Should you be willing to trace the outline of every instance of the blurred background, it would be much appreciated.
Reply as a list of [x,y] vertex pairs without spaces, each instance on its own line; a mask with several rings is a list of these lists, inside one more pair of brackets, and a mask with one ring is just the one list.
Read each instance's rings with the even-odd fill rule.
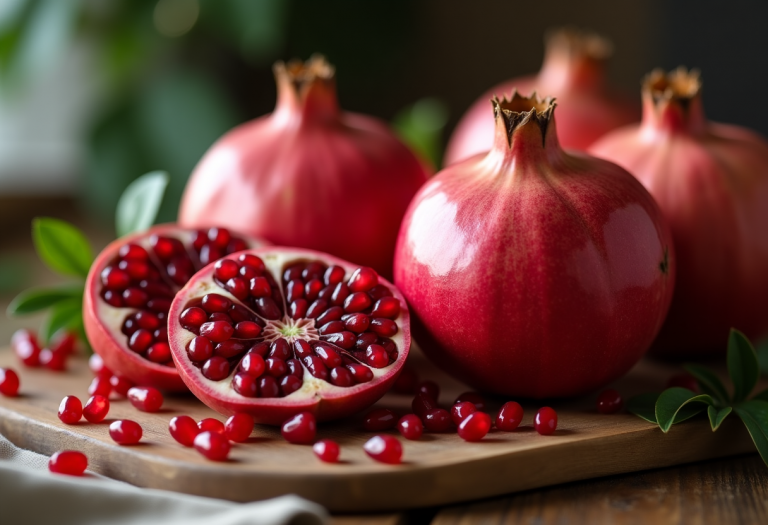
[[[673,68],[681,64],[703,70],[705,110],[711,119],[742,124],[768,135],[768,78],[762,52],[768,48],[768,33],[764,29],[768,6],[765,1],[731,0],[724,10],[721,2],[697,0],[552,1],[536,4],[498,0],[475,0],[471,2],[369,0],[365,2],[292,0],[0,0],[0,282],[0,308],[20,289],[56,278],[42,269],[32,250],[29,224],[33,216],[44,215],[68,219],[87,231],[97,251],[112,238],[115,202],[125,187],[136,177],[155,168],[168,171],[172,178],[159,220],[174,221],[181,192],[192,168],[212,142],[232,126],[271,111],[275,102],[272,62],[322,52],[336,65],[339,100],[344,109],[375,115],[391,123],[421,153],[438,165],[446,139],[465,109],[484,91],[499,81],[539,70],[543,55],[543,33],[550,27],[569,25],[595,30],[613,40],[615,52],[609,66],[610,82],[639,99],[640,78],[654,67]],[[5,341],[18,323],[0,329],[0,341]],[[28,326],[36,321],[28,318],[18,321]]]

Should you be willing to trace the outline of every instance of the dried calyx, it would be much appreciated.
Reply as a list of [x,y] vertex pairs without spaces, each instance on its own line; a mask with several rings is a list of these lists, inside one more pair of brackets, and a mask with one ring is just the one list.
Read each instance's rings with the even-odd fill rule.
[[549,30],[545,36],[545,43],[548,54],[560,54],[575,58],[581,57],[599,61],[607,60],[613,53],[613,46],[610,40],[592,31],[577,28],[569,27],[558,28]]
[[655,69],[644,78],[643,85],[643,91],[644,95],[651,97],[657,105],[663,101],[676,100],[683,104],[687,104],[691,100],[699,95],[701,88],[700,72],[696,68],[688,71],[685,67],[681,66],[667,74],[662,69]]
[[706,125],[701,100],[701,86],[700,73],[697,69],[688,70],[682,66],[666,74],[662,69],[656,69],[645,77],[642,88],[644,108],[643,124],[653,129],[667,131],[684,131],[690,133],[698,133],[704,130]]
[[[332,117],[338,114],[338,107],[335,84],[335,69],[322,55],[314,55],[305,62],[298,60],[291,60],[287,64],[281,61],[277,62],[273,67],[278,89],[278,101],[276,114],[290,116],[293,108],[297,106],[301,107],[301,114],[306,117],[310,115],[317,117]],[[284,113],[280,112],[281,107],[288,110]]]
[[541,100],[534,91],[530,97],[521,96],[515,89],[509,99],[495,97],[491,100],[494,110],[494,116],[497,122],[497,127],[501,122],[506,133],[506,143],[511,148],[516,129],[521,129],[530,123],[539,127],[543,144],[547,135],[547,130],[552,119],[556,105],[554,97],[547,97]]

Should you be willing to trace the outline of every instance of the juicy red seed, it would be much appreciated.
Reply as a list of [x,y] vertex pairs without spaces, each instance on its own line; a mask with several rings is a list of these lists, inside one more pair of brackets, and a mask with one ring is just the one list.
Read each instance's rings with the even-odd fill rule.
[[89,395],[95,396],[96,395],[100,395],[106,397],[108,397],[112,389],[110,382],[111,375],[109,376],[98,376],[93,379],[89,386],[88,391]]
[[21,360],[24,365],[32,367],[39,366],[39,359],[40,349],[35,336],[31,331],[23,329],[14,333],[11,342],[13,350],[17,357]]
[[81,418],[83,414],[83,407],[81,401],[75,396],[65,396],[61,402],[58,411],[58,417],[64,424],[71,425],[77,423]]
[[234,333],[233,327],[225,321],[204,322],[200,327],[200,335],[206,337],[214,342],[222,342],[231,338]]
[[326,302],[330,303],[333,293],[335,289],[336,285],[328,285],[320,291],[317,298]]
[[300,279],[294,279],[287,284],[286,289],[286,301],[289,303],[298,299],[303,298],[304,294],[304,282]]
[[251,296],[258,298],[263,297],[267,297],[271,296],[272,291],[270,285],[268,281],[265,277],[259,276],[251,279],[249,284],[249,288]]
[[391,297],[383,297],[376,302],[371,313],[371,317],[376,317],[392,319],[396,319],[400,313],[401,307],[400,302],[397,298]]
[[274,341],[270,344],[270,349],[269,356],[275,358],[282,360],[286,360],[293,356],[292,355],[290,344],[283,338],[279,338]]
[[465,418],[458,426],[458,435],[463,439],[470,442],[479,441],[489,432],[491,425],[491,419],[489,415],[483,412],[474,412]]
[[345,326],[344,322],[338,320],[336,321],[331,321],[323,325],[317,330],[320,335],[326,335],[340,332],[344,330]]
[[209,244],[204,246],[201,250],[199,255],[200,261],[204,266],[212,262],[221,258],[223,254],[221,249]]
[[126,272],[131,279],[139,281],[148,277],[150,272],[150,267],[146,261],[132,260],[130,261],[120,261],[118,268]]
[[606,389],[599,394],[597,401],[597,409],[600,414],[612,414],[617,412],[623,408],[623,400],[619,392],[613,389]]
[[370,412],[365,416],[363,424],[364,430],[374,432],[392,429],[396,426],[398,419],[395,412],[386,408],[379,409],[376,409]]
[[396,360],[398,355],[397,348],[394,342],[387,338],[381,338],[378,340],[378,344],[385,348],[386,351],[391,360]]
[[117,443],[121,445],[132,445],[139,442],[143,433],[142,427],[137,423],[131,420],[118,420],[110,424],[109,433],[112,439]]
[[205,431],[199,434],[194,438],[193,445],[196,450],[202,455],[208,459],[214,461],[225,461],[228,457],[231,447],[228,439],[221,434]]
[[380,462],[390,464],[400,464],[402,456],[402,446],[396,437],[388,435],[377,435],[368,440],[363,447],[365,452],[373,459]]
[[522,420],[524,413],[523,409],[519,403],[511,401],[505,403],[500,410],[495,420],[496,428],[503,431],[513,431],[518,427]]
[[90,397],[83,409],[83,415],[87,421],[94,423],[98,423],[104,420],[110,409],[110,403],[107,397],[102,395],[95,395]]
[[454,402],[454,405],[458,403],[465,402],[470,402],[475,406],[478,411],[482,411],[485,409],[486,405],[484,398],[480,394],[476,392],[465,392],[458,396]]
[[261,356],[254,352],[248,352],[241,362],[240,367],[242,371],[255,378],[260,377],[266,369],[266,365],[264,360]]
[[321,326],[325,325],[331,322],[340,320],[343,315],[343,308],[336,306],[328,309],[316,318],[316,325]]
[[177,285],[182,286],[190,279],[194,271],[190,261],[184,256],[175,259],[168,264],[166,270],[169,276]]
[[133,387],[128,390],[128,394],[127,396],[132,405],[139,410],[150,413],[159,411],[164,401],[162,394],[156,388],[150,387]]
[[297,320],[305,317],[308,309],[308,304],[306,299],[298,299],[291,302],[290,307],[290,317],[295,320]]
[[328,306],[327,301],[317,299],[310,305],[306,313],[306,317],[316,319],[325,312]]
[[291,375],[293,375],[299,378],[303,378],[304,370],[303,366],[302,366],[300,361],[296,359],[290,359],[286,361]]
[[201,432],[208,432],[217,433],[223,435],[225,431],[225,427],[223,423],[219,420],[214,418],[204,418],[198,423],[198,427]]
[[196,307],[192,307],[184,310],[180,316],[180,322],[183,327],[191,331],[197,331],[201,325],[207,321],[208,314],[202,308]]
[[327,380],[328,376],[328,371],[321,359],[321,358],[315,355],[310,355],[303,358],[302,361],[305,366],[309,370],[310,374],[316,378],[323,380]]
[[154,312],[163,313],[167,313],[170,309],[172,302],[170,299],[160,298],[154,298],[147,301],[147,308]]
[[226,297],[219,294],[210,293],[205,295],[202,300],[202,307],[207,313],[226,312],[232,304],[229,298]]
[[444,432],[450,429],[452,424],[451,417],[447,410],[440,408],[435,408],[426,412],[423,421],[425,428],[431,432]]
[[294,374],[290,374],[283,377],[280,382],[280,389],[283,396],[287,396],[296,391],[300,389],[303,383],[302,379],[298,377]]
[[472,403],[468,401],[465,401],[454,404],[451,408],[451,416],[452,420],[455,425],[459,425],[464,419],[473,413],[477,412],[477,407]]
[[353,272],[348,282],[349,287],[352,292],[365,292],[371,289],[378,284],[378,274],[372,268],[366,267],[360,267]]
[[62,371],[66,369],[66,360],[68,356],[65,353],[55,352],[49,349],[45,348],[41,350],[39,357],[39,361],[42,366],[54,371]]
[[318,261],[309,262],[300,275],[305,280],[316,278],[321,278],[326,270],[326,266],[322,263]]
[[346,273],[342,267],[335,265],[328,268],[325,272],[324,277],[324,281],[326,285],[335,285],[342,282]]
[[123,291],[122,297],[123,301],[126,306],[136,308],[140,308],[145,306],[149,297],[147,293],[139,288],[131,287]]
[[351,372],[346,368],[342,366],[337,366],[330,371],[330,381],[333,385],[343,387],[350,387],[354,385],[355,381],[353,376]]
[[258,389],[257,378],[254,377],[243,372],[238,372],[233,378],[232,383],[234,390],[241,395],[247,397],[256,397],[258,393]]
[[286,364],[283,360],[275,358],[269,358],[265,361],[267,372],[272,376],[278,378],[284,375],[288,372],[288,368]]
[[695,393],[699,392],[698,384],[695,378],[691,375],[686,373],[682,373],[674,376],[670,378],[667,384],[667,388],[675,387],[679,387],[688,389]]
[[310,301],[314,301],[324,286],[322,282],[316,278],[307,282],[304,289],[304,296],[306,300]]
[[174,297],[175,293],[168,285],[162,282],[142,280],[139,287],[150,295],[157,297],[164,297],[170,299]]
[[161,364],[170,362],[172,359],[170,347],[167,342],[156,342],[146,351],[146,358],[150,361]]
[[382,298],[392,296],[392,292],[385,286],[380,284],[367,291],[372,300],[377,301]]
[[348,286],[344,283],[338,283],[335,287],[331,296],[331,304],[335,306],[342,306],[350,293]]
[[354,333],[349,331],[344,331],[340,332],[321,336],[321,340],[331,343],[340,347],[344,349],[352,349],[355,345],[356,338]]
[[214,349],[214,355],[229,359],[236,356],[242,355],[245,351],[248,345],[242,341],[232,340],[228,340],[216,345]]
[[237,298],[241,300],[245,300],[249,295],[249,286],[243,278],[239,277],[235,277],[228,280],[225,284],[225,288]]
[[279,387],[277,381],[273,376],[269,375],[265,375],[258,379],[258,392],[260,397],[268,398],[272,398],[279,397],[280,392]]
[[412,403],[412,408],[413,412],[423,420],[428,412],[433,409],[437,408],[437,402],[431,397],[420,391],[415,397]]
[[213,345],[209,338],[198,336],[190,341],[187,351],[190,359],[195,362],[203,362],[210,358],[213,354]]
[[398,331],[398,327],[396,323],[390,319],[380,318],[373,318],[370,323],[370,330],[375,333],[382,337],[391,337],[395,335]]
[[418,380],[418,375],[414,370],[408,367],[404,367],[395,381],[392,387],[392,391],[399,394],[406,394],[411,395],[416,393],[416,391]]
[[193,446],[194,438],[201,432],[197,424],[194,419],[185,415],[173,417],[169,423],[169,431],[172,437],[178,442],[184,446],[189,447]]
[[309,355],[312,355],[312,351],[311,347],[307,341],[302,339],[298,339],[294,341],[294,348],[295,354],[297,358],[301,359]]
[[208,322],[222,321],[228,324],[234,324],[231,317],[225,313],[220,312],[211,313],[208,317]]
[[270,348],[270,344],[266,342],[261,342],[256,344],[249,349],[249,352],[255,353],[261,357],[265,357],[268,355]]
[[554,433],[557,427],[557,413],[551,407],[544,407],[539,409],[535,416],[534,425],[537,432],[542,435],[550,435]]
[[375,368],[381,368],[386,367],[389,363],[389,357],[385,349],[381,345],[373,344],[366,349],[365,358],[366,362],[371,366]]
[[163,261],[168,261],[176,252],[177,245],[173,241],[177,240],[166,237],[162,237],[154,234],[150,239],[150,243],[156,255]]
[[120,396],[125,397],[129,389],[135,385],[131,380],[121,376],[113,375],[110,379],[110,384],[114,392]]
[[313,451],[320,460],[327,463],[337,463],[340,455],[340,446],[335,442],[328,439],[317,441],[313,446]]
[[140,311],[135,314],[134,318],[139,328],[147,330],[152,331],[158,328],[161,324],[160,319],[155,315],[150,312],[144,311]]
[[305,268],[305,265],[301,263],[298,263],[286,269],[283,274],[283,281],[287,283],[293,280],[301,277],[303,269]]
[[139,329],[131,335],[128,344],[130,349],[138,353],[142,353],[146,351],[152,343],[153,339],[152,333],[147,330]]
[[339,367],[342,363],[341,356],[333,349],[328,346],[321,344],[315,345],[315,352],[317,356],[319,356],[325,366],[329,368]]
[[89,357],[89,367],[93,374],[99,376],[103,376],[110,377],[112,374],[110,370],[106,366],[103,360],[99,354],[93,354]]
[[230,417],[225,424],[225,436],[231,441],[238,443],[245,442],[250,436],[254,427],[254,419],[250,415],[243,413],[237,413]]
[[18,376],[14,370],[0,367],[0,394],[9,397],[17,397],[20,384]]
[[87,458],[84,453],[77,451],[66,450],[55,452],[49,460],[48,465],[49,471],[53,473],[75,476],[82,476],[87,468],[88,464]]
[[369,381],[373,379],[373,372],[367,367],[363,365],[359,364],[347,364],[346,367],[351,373],[356,383],[364,383]]
[[226,249],[226,253],[233,253],[237,252],[242,251],[248,248],[247,243],[243,239],[237,238],[233,238],[230,242]]
[[233,304],[228,312],[228,314],[233,321],[236,322],[248,321],[255,322],[263,328],[267,325],[262,321],[258,319],[253,318],[249,310],[241,305]]
[[220,381],[228,377],[230,370],[229,362],[225,358],[218,356],[213,356],[205,362],[202,368],[202,374],[207,378],[213,381]]
[[371,298],[364,292],[355,292],[344,299],[344,311],[347,313],[361,312],[371,306]]
[[222,249],[226,248],[230,241],[231,237],[230,232],[226,229],[213,227],[208,230],[208,239],[217,247]]
[[230,279],[238,275],[240,268],[238,264],[234,261],[229,259],[222,259],[215,264],[214,275],[216,279],[223,283],[227,282]]
[[355,345],[358,349],[365,350],[369,345],[377,343],[378,337],[375,333],[371,332],[365,332],[358,335],[356,341]]
[[250,254],[241,254],[238,258],[238,260],[242,265],[251,267],[255,269],[260,272],[263,272],[266,268],[262,260],[258,257],[254,255]]
[[106,267],[101,273],[101,279],[103,286],[110,289],[117,290],[124,290],[130,285],[131,279],[130,275],[127,272],[114,267]]
[[263,317],[270,320],[276,320],[281,317],[281,313],[280,309],[271,297],[259,297],[256,302],[256,312]]
[[368,328],[370,324],[370,318],[368,315],[360,313],[355,313],[345,320],[345,327],[349,330],[356,333],[360,333],[365,332]]
[[438,385],[434,382],[428,380],[421,383],[417,386],[417,393],[423,393],[434,400],[436,404],[439,397],[440,389]]
[[251,280],[257,277],[261,274],[257,269],[250,266],[244,266],[239,269],[238,274],[242,277],[246,279],[249,284],[249,290],[250,288],[250,284]]
[[419,417],[413,414],[409,414],[404,416],[398,421],[397,426],[400,433],[403,437],[409,440],[417,440],[422,436],[424,428],[422,422]]
[[314,415],[309,412],[302,412],[292,417],[283,423],[281,430],[281,434],[288,442],[296,444],[308,444],[314,441],[316,433],[316,421]]
[[142,247],[138,245],[134,244],[127,244],[120,247],[118,254],[121,259],[125,259],[146,260],[149,256],[146,250]]
[[114,307],[119,308],[123,306],[122,293],[111,290],[105,290],[102,295],[102,297],[106,303]]

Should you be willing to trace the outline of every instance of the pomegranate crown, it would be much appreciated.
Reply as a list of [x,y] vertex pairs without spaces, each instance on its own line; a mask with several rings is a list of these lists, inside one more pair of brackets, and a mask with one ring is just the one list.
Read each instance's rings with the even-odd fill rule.
[[545,34],[545,45],[548,53],[555,53],[567,55],[571,57],[583,57],[590,58],[594,60],[605,60],[611,57],[613,53],[613,44],[609,39],[593,31],[578,28],[571,26],[548,29]]
[[[284,122],[311,122],[322,121],[335,118],[339,110],[336,96],[335,81],[335,69],[322,55],[316,54],[305,62],[298,60],[291,60],[287,64],[281,61],[276,62],[273,68],[278,88],[278,97],[275,118]],[[296,115],[300,115],[299,119],[295,119]]]
[[666,74],[662,69],[655,69],[644,78],[642,84],[644,93],[651,98],[656,105],[662,102],[675,100],[685,105],[700,94],[701,88],[700,70],[696,69],[687,70],[684,66],[680,66],[676,69]]
[[291,84],[298,94],[306,90],[317,81],[324,83],[333,83],[335,79],[335,68],[326,59],[323,55],[317,54],[313,54],[305,63],[298,59],[293,59],[287,62],[279,61],[274,64],[273,70],[278,82],[285,81]]
[[521,128],[530,122],[535,122],[541,130],[542,143],[544,143],[548,126],[552,119],[556,105],[555,98],[551,97],[540,99],[535,91],[528,97],[521,96],[515,88],[508,99],[505,95],[501,100],[496,95],[491,100],[494,110],[494,116],[497,122],[502,121],[506,133],[507,143],[511,148],[514,131]]

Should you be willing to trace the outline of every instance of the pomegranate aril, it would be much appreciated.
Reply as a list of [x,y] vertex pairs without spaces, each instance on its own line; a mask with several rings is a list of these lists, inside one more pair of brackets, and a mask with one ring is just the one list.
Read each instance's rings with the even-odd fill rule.
[[371,306],[372,302],[369,296],[364,292],[355,292],[344,299],[344,312],[349,313],[362,312]]
[[378,283],[378,274],[372,268],[366,267],[358,267],[352,274],[348,282],[348,286],[352,292],[365,292],[375,287]]
[[387,430],[394,428],[398,421],[396,413],[390,409],[382,408],[380,409],[376,409],[366,414],[363,423],[364,430],[372,432]]
[[126,273],[133,280],[139,281],[148,277],[150,272],[150,268],[147,262],[136,260],[123,260],[118,264],[118,268]]
[[202,300],[202,307],[207,313],[226,312],[232,304],[230,299],[219,294],[209,293],[204,296]]
[[306,299],[297,299],[290,303],[290,317],[295,320],[297,320],[305,317],[308,309],[308,304]]
[[195,362],[203,362],[210,358],[213,354],[214,347],[212,342],[207,337],[197,336],[190,341],[187,351],[187,353],[190,359]]
[[256,298],[266,297],[270,297],[272,292],[271,287],[268,281],[265,277],[259,276],[251,279],[249,285],[250,295]]
[[426,429],[431,432],[444,432],[450,429],[452,425],[451,417],[447,410],[440,408],[435,408],[426,412],[423,418],[423,422]]
[[348,286],[344,283],[339,283],[334,287],[333,292],[331,296],[331,304],[335,306],[340,306],[344,305],[345,301],[350,293]]
[[310,305],[306,313],[306,317],[316,319],[320,316],[327,310],[328,304],[326,300],[317,299]]
[[256,302],[255,307],[257,313],[266,319],[271,320],[278,320],[281,316],[281,312],[275,301],[270,297],[259,297]]
[[142,427],[137,423],[131,420],[118,420],[110,424],[109,433],[112,439],[117,443],[121,445],[133,445],[138,443],[141,439],[143,432]]
[[174,297],[175,293],[167,284],[161,282],[142,280],[138,286],[149,295],[155,297],[163,297],[170,300]]
[[158,412],[162,406],[164,400],[160,391],[152,387],[133,387],[128,390],[127,396],[132,405],[136,408],[141,411],[153,413],[154,412]]
[[599,394],[597,401],[597,409],[600,414],[612,414],[620,411],[623,407],[623,400],[619,392],[614,389],[606,389]]
[[[333,307],[329,308],[316,318],[316,326],[321,326],[326,325],[334,321],[339,321],[343,315],[343,309],[337,305]],[[343,328],[343,322],[342,324],[342,330]]]
[[14,370],[0,367],[0,394],[7,397],[17,397],[20,384],[18,376]]
[[49,349],[45,348],[40,351],[39,359],[40,365],[41,365],[53,371],[62,371],[66,369],[66,361],[68,356],[64,353],[60,352],[55,352]]
[[300,278],[305,267],[304,263],[297,263],[288,268],[284,270],[283,275],[283,282],[287,283],[293,280]]
[[146,351],[146,358],[150,361],[160,364],[171,362],[172,358],[169,344],[166,342],[156,342]]
[[34,367],[39,366],[39,357],[41,349],[38,344],[36,336],[30,330],[22,329],[15,332],[11,340],[12,348],[15,354],[25,366]]
[[397,298],[391,297],[383,297],[376,302],[371,313],[371,317],[378,318],[396,319],[400,313],[401,307],[400,302]]
[[221,249],[225,249],[229,243],[231,238],[231,234],[227,229],[214,227],[208,230],[208,238],[211,243],[215,246]]
[[373,379],[373,372],[367,367],[363,365],[359,364],[347,364],[346,367],[351,373],[356,383],[358,384],[367,382]]
[[397,360],[398,355],[397,348],[395,344],[391,339],[387,338],[379,338],[378,343],[380,345],[384,348],[391,361]]
[[147,311],[140,311],[135,314],[134,319],[139,328],[150,331],[153,331],[162,325],[158,317],[152,313]]
[[202,368],[202,374],[208,379],[215,381],[220,381],[228,377],[230,370],[229,362],[224,358],[220,356],[213,356],[205,362]]
[[340,455],[340,446],[335,442],[329,439],[325,439],[316,442],[313,446],[313,451],[320,460],[327,463],[337,463]]
[[390,337],[394,336],[398,332],[398,328],[396,323],[390,319],[382,318],[373,318],[370,323],[370,331],[371,331],[382,337]]
[[227,459],[231,449],[231,446],[228,439],[219,433],[204,431],[199,434],[194,438],[193,445],[196,450],[202,455],[208,459],[214,461],[224,461]]
[[180,242],[176,239],[157,235],[153,235],[150,239],[150,244],[154,252],[161,261],[168,262],[175,254],[184,249]]
[[247,374],[255,378],[260,377],[266,369],[266,365],[264,359],[258,354],[254,352],[248,352],[241,361],[240,365],[240,369]]
[[316,421],[314,415],[309,412],[302,412],[292,417],[283,423],[281,430],[281,434],[288,442],[296,444],[308,444],[314,441],[316,433]]
[[402,446],[397,438],[389,435],[377,435],[368,440],[363,447],[365,452],[373,459],[380,462],[390,464],[400,464],[402,456]]
[[93,379],[88,388],[88,393],[93,396],[98,395],[108,397],[112,390],[112,387],[110,383],[110,378],[113,376],[98,376]]
[[265,362],[267,372],[272,376],[276,378],[282,377],[284,375],[288,372],[288,368],[286,364],[283,360],[276,358],[268,358]]
[[231,338],[234,333],[234,329],[231,324],[225,321],[213,321],[211,322],[207,322],[202,324],[199,331],[200,335],[208,338],[213,342],[222,342]]
[[437,408],[437,401],[430,396],[420,391],[415,397],[412,403],[412,411],[423,420],[428,412],[436,408]]
[[121,246],[118,252],[120,259],[131,260],[147,260],[149,256],[146,250],[142,247],[138,245],[134,244],[127,244],[122,246]]
[[375,368],[385,368],[389,363],[389,357],[385,349],[381,345],[373,344],[368,346],[365,353],[365,359],[366,363]]
[[409,440],[418,440],[422,436],[424,429],[423,424],[420,418],[412,413],[404,416],[398,421],[397,426],[400,433],[403,437]]
[[486,403],[483,397],[479,393],[475,392],[465,392],[458,396],[454,402],[454,405],[463,402],[470,402],[475,406],[478,411],[482,411],[486,408]]
[[416,393],[418,381],[418,375],[414,370],[406,366],[402,368],[398,377],[395,381],[392,387],[392,391],[399,394],[404,394],[411,395]]
[[221,249],[218,248],[207,243],[201,250],[199,256],[201,264],[206,265],[212,262],[221,258],[223,254]]
[[248,347],[248,344],[244,342],[235,340],[228,340],[216,345],[214,349],[214,355],[216,355],[228,359],[241,355],[245,352]]
[[314,355],[310,355],[303,358],[302,362],[306,367],[309,371],[312,376],[318,379],[327,380],[328,376],[328,371],[326,367],[323,363],[320,357]]
[[254,427],[254,420],[250,415],[243,413],[237,413],[230,417],[225,424],[225,437],[231,441],[238,443],[245,442],[250,436]]
[[193,332],[197,333],[201,325],[207,321],[208,315],[206,311],[198,307],[191,307],[184,310],[179,317],[179,320],[182,327]]
[[154,339],[152,334],[150,331],[143,329],[139,329],[132,334],[128,342],[128,347],[135,352],[140,353],[144,353],[149,347]]
[[304,369],[300,361],[296,359],[290,359],[286,361],[287,366],[288,364],[289,373],[299,378],[303,378],[304,373]]
[[149,298],[147,293],[139,288],[131,287],[123,291],[122,296],[123,302],[126,306],[134,308],[141,308],[145,306]]
[[286,289],[286,301],[289,303],[298,299],[303,298],[304,294],[304,282],[300,279],[294,279],[287,284]]
[[316,278],[309,281],[305,284],[304,291],[304,298],[308,301],[314,301],[318,296],[320,292],[324,287],[323,282]]
[[97,376],[102,376],[109,377],[113,374],[106,366],[103,361],[100,355],[93,353],[89,358],[88,365],[93,374]]
[[428,380],[421,383],[417,386],[417,393],[422,393],[429,397],[437,403],[439,396],[440,389],[438,385],[432,381]]
[[370,296],[373,301],[377,301],[382,298],[387,297],[391,297],[392,293],[386,286],[379,284],[368,291],[368,295]]
[[208,317],[208,322],[214,322],[219,321],[224,322],[230,325],[234,324],[232,318],[226,313],[220,312],[211,313]]
[[224,435],[225,429],[224,423],[217,419],[213,418],[204,418],[198,423],[198,427],[201,432],[210,432],[219,434]]
[[345,326],[344,322],[338,320],[336,321],[331,321],[323,325],[317,330],[320,335],[326,335],[340,332],[344,330]]
[[230,279],[238,275],[240,271],[240,267],[235,261],[228,259],[221,259],[215,264],[214,275],[217,280],[225,284]]
[[239,277],[235,277],[228,280],[225,285],[225,289],[229,291],[233,295],[237,298],[241,300],[245,300],[249,295],[249,286],[243,278]]
[[355,381],[353,376],[351,372],[346,368],[342,366],[338,366],[330,370],[330,381],[332,385],[343,387],[350,387],[354,385]]
[[50,458],[48,464],[49,472],[74,476],[82,476],[87,468],[88,464],[87,457],[82,452],[76,451],[65,450],[55,452]]
[[98,423],[104,420],[110,409],[110,403],[107,397],[102,395],[92,395],[86,403],[82,412],[85,419],[91,423]]
[[279,397],[280,393],[279,385],[277,381],[273,376],[269,375],[265,375],[258,379],[258,396],[266,398],[272,398]]
[[452,420],[455,425],[459,425],[465,419],[470,415],[478,411],[477,407],[472,403],[468,401],[462,401],[455,404],[451,407],[451,416]]
[[282,360],[286,360],[292,357],[292,352],[291,347],[287,340],[283,338],[279,338],[274,341],[270,344],[270,348],[269,357],[276,358]]
[[104,287],[113,290],[124,290],[131,284],[131,276],[125,271],[108,265],[101,273],[101,280]]
[[370,324],[371,319],[368,315],[360,313],[350,315],[345,321],[344,320],[346,329],[359,334],[366,331]]
[[557,427],[557,413],[551,407],[544,407],[539,409],[534,418],[534,426],[537,432],[542,435],[550,435],[554,433]]
[[326,285],[335,285],[342,282],[346,273],[342,267],[336,265],[332,265],[326,270],[324,274],[324,281]]
[[358,335],[355,343],[355,347],[361,350],[365,350],[369,345],[377,343],[378,339],[377,333],[369,332],[365,332]]
[[249,353],[254,353],[264,358],[267,356],[270,350],[270,344],[266,342],[261,342],[256,344],[249,349]]
[[240,265],[251,267],[255,269],[260,272],[264,272],[266,268],[262,260],[257,256],[250,254],[242,254],[238,257],[238,261],[242,264]]
[[328,342],[347,350],[352,349],[355,345],[356,338],[354,333],[349,331],[344,331],[336,333],[320,336],[322,341]]
[[466,441],[472,442],[481,440],[489,432],[491,425],[491,419],[489,415],[483,412],[474,412],[465,418],[459,425],[457,431],[459,436]]
[[296,391],[300,389],[303,384],[303,380],[295,374],[288,374],[283,377],[280,381],[280,390],[283,396],[287,396]]
[[130,380],[124,377],[116,375],[113,375],[110,379],[110,384],[114,392],[120,396],[125,397],[129,389],[134,386],[134,383]]
[[110,305],[116,308],[120,308],[124,306],[123,304],[122,295],[120,292],[111,290],[104,290],[102,293],[102,297],[105,302]]
[[342,360],[340,355],[334,349],[329,346],[322,344],[316,344],[315,347],[315,352],[317,356],[319,356],[325,366],[329,368],[333,368],[342,365]]
[[232,382],[233,389],[242,396],[247,397],[257,397],[258,393],[258,389],[257,378],[243,372],[239,372],[234,375]]
[[328,285],[319,292],[317,299],[322,300],[327,302],[330,304],[333,293],[337,285]]
[[308,263],[301,273],[301,278],[306,281],[313,279],[317,279],[322,278],[326,269],[326,265],[321,262],[317,261],[312,262]]
[[233,322],[237,323],[245,321],[251,322],[255,322],[257,324],[263,329],[266,325],[262,319],[254,318],[248,309],[242,306],[237,304],[233,304],[230,308],[228,312],[229,317],[231,318]]
[[312,349],[309,343],[305,340],[301,339],[294,340],[294,350],[296,358],[302,359],[307,356],[313,355]]
[[200,429],[194,419],[185,415],[173,417],[169,423],[169,431],[172,437],[178,442],[184,446],[189,447],[193,446],[194,438],[200,433]]
[[228,253],[233,253],[237,252],[242,251],[248,248],[248,246],[244,240],[239,238],[233,238],[228,245],[225,251]]

